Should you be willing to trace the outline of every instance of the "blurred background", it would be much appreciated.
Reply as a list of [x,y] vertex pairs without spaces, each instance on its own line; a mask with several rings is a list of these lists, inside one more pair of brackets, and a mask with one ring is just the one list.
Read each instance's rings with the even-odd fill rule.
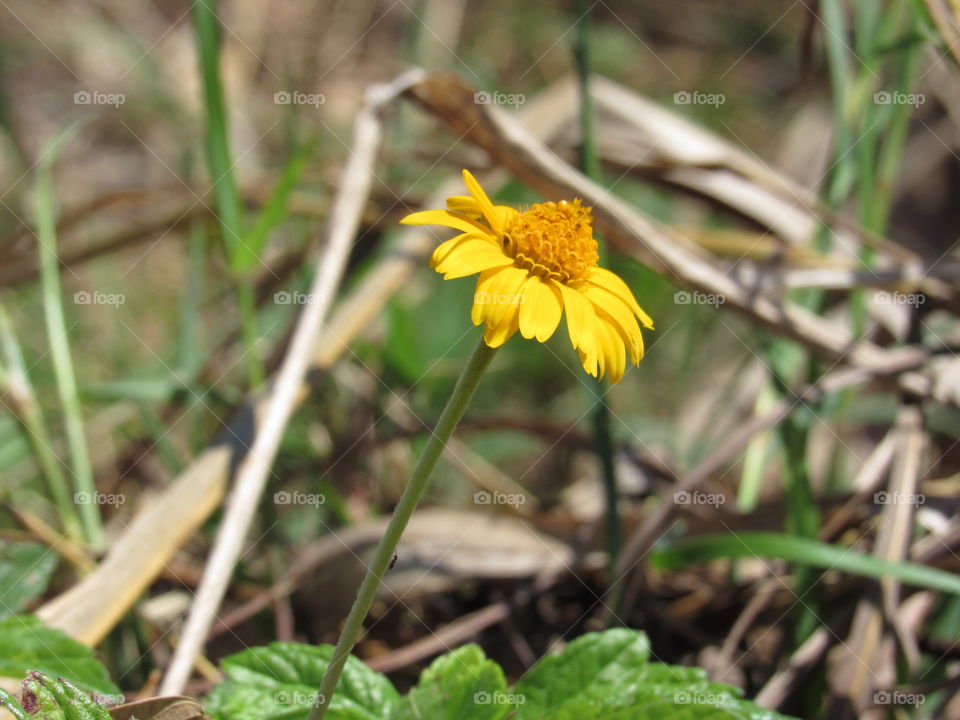
[[[617,496],[611,516],[590,408],[594,398],[562,328],[547,345],[514,339],[501,351],[433,481],[424,521],[414,527],[360,654],[403,686],[414,681],[431,654],[397,656],[394,651],[470,615],[466,635],[517,676],[556,642],[615,621],[647,631],[660,661],[700,666],[754,698],[819,630],[821,645],[769,703],[801,717],[866,713],[836,670],[848,650],[874,668],[857,687],[877,716],[945,717],[960,680],[960,600],[917,580],[884,596],[858,569],[824,572],[785,556],[685,556],[679,565],[652,566],[649,551],[712,533],[783,532],[862,552],[957,572],[960,435],[957,307],[959,21],[951,3],[932,0],[551,3],[459,0],[220,1],[206,22],[192,3],[8,0],[0,3],[0,346],[0,532],[6,541],[48,540],[67,531],[76,553],[52,567],[35,605],[65,593],[211,445],[249,442],[249,405],[283,357],[323,244],[329,210],[352,152],[354,122],[368,88],[414,67],[457,76],[479,104],[516,118],[574,167],[582,162],[577,47],[588,72],[665,111],[663,116],[596,98],[598,183],[693,245],[727,276],[797,305],[879,350],[907,348],[921,353],[922,388],[876,367],[858,385],[808,398],[797,393],[848,363],[847,351],[830,356],[731,302],[612,245],[604,262],[625,277],[658,329],[645,335],[647,358],[606,395]],[[345,350],[310,377],[310,390],[287,431],[208,654],[210,658],[276,639],[333,642],[380,518],[389,512],[479,332],[469,324],[473,281],[443,281],[418,257],[396,292],[373,309]],[[385,138],[339,297],[345,297],[404,248],[398,221],[466,167],[489,180],[499,202],[524,206],[544,197],[506,172],[448,117],[406,97],[384,109]],[[96,644],[121,687],[132,691],[156,684],[201,573],[221,512],[213,510]],[[623,574],[610,559],[665,502],[671,510]],[[905,626],[885,628],[876,646],[865,645],[856,624],[881,603],[900,609]],[[923,707],[875,706],[874,692],[898,686],[926,693]],[[267,592],[293,568],[302,567],[280,597]],[[694,469],[704,474],[698,486],[677,490]],[[739,447],[734,432],[760,418]],[[762,420],[783,401],[788,410],[768,424]]]

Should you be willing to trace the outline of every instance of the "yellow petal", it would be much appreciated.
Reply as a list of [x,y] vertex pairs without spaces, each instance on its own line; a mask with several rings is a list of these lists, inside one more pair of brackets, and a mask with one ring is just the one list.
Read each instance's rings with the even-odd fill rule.
[[463,214],[442,210],[426,210],[408,215],[401,220],[401,224],[410,225],[439,225],[451,227],[462,232],[490,234],[490,230],[480,223]]
[[608,375],[611,383],[616,384],[621,380],[624,374],[626,365],[626,354],[624,344],[619,334],[610,323],[606,321],[602,310],[598,314],[597,334],[600,341],[601,351],[603,358],[601,362],[601,378],[604,368]]
[[475,318],[479,317],[490,325],[497,326],[508,311],[517,311],[521,297],[520,290],[521,286],[528,275],[527,271],[511,266],[485,271],[481,276],[481,280],[489,273],[489,280],[483,283],[483,287],[478,283],[474,299],[474,305],[472,314],[475,324],[480,324]]
[[535,275],[530,275],[524,284],[522,290],[522,299],[520,307],[520,329],[522,336],[528,339],[535,337],[539,342],[544,342],[551,337],[559,324],[562,314],[562,305],[560,291],[552,280],[543,280]]
[[490,306],[488,299],[493,296],[491,288],[492,283],[497,275],[506,268],[494,268],[480,273],[477,283],[475,287],[474,300],[471,309],[471,319],[474,325],[479,325],[484,322],[488,313]]
[[504,306],[505,311],[498,324],[494,325],[489,323],[485,326],[484,335],[484,339],[488,346],[494,348],[499,347],[505,343],[519,329],[519,312],[516,305]]
[[592,286],[588,283],[579,290],[593,304],[598,315],[603,311],[608,316],[609,321],[618,332],[629,348],[633,362],[639,362],[643,346],[641,332],[634,315],[619,297],[598,286]]
[[498,232],[502,229],[499,216],[494,210],[493,205],[488,196],[474,177],[468,170],[464,169],[463,174],[464,181],[477,204],[483,216],[494,230]]
[[632,292],[625,282],[616,274],[603,268],[597,267],[589,278],[589,282],[603,288],[621,299],[640,320],[644,327],[650,329],[654,328],[653,322],[649,315],[639,306]]
[[[492,268],[512,265],[513,260],[507,256],[496,246],[485,239],[478,238],[474,236],[467,236],[462,239],[450,250],[445,253],[433,266],[436,271],[443,274],[445,279],[453,279],[470,275]],[[438,250],[443,248],[442,244]]]
[[430,267],[434,269],[441,263],[464,242],[469,239],[477,240],[486,237],[476,233],[472,232],[458,235],[453,238],[442,243],[435,249],[431,256],[430,263]]
[[595,352],[591,354],[585,353],[582,349],[578,349],[578,354],[582,365],[585,371],[594,377],[601,377],[599,368],[598,359],[599,354]]
[[509,206],[495,205],[493,207],[493,211],[497,218],[497,222],[493,227],[498,228],[498,231],[502,231],[516,215],[520,215],[519,211],[514,208]]
[[592,303],[576,290],[558,282],[558,287],[561,291],[569,337],[574,348],[584,352],[591,366],[584,364],[585,369],[591,374],[596,375],[597,342],[595,330],[596,318]]
[[473,219],[477,219],[481,218],[482,214],[478,204],[472,196],[449,196],[446,201],[448,211],[466,216]]

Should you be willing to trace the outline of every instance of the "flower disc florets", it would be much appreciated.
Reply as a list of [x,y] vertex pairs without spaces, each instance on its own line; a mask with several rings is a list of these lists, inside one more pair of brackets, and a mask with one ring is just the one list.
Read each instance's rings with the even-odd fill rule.
[[503,248],[507,255],[514,258],[517,265],[545,279],[549,278],[568,284],[574,284],[587,279],[598,262],[598,244],[592,233],[590,208],[582,206],[581,201],[577,199],[569,202],[533,204],[529,209],[514,216],[504,228],[502,235]]

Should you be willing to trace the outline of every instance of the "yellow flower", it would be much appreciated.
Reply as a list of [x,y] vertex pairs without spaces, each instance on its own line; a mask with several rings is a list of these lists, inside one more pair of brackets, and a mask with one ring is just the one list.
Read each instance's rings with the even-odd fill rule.
[[578,352],[585,371],[601,379],[606,373],[612,382],[619,382],[625,372],[627,350],[634,365],[643,358],[644,346],[638,322],[653,330],[652,320],[639,306],[628,286],[618,275],[598,266],[598,245],[592,234],[590,208],[582,206],[580,200],[535,204],[523,212],[507,206],[495,206],[472,175],[464,169],[463,176],[471,196],[448,197],[447,210],[431,210],[410,214],[400,222],[410,225],[445,225],[462,233],[438,246],[431,259],[431,266],[448,280],[479,273],[471,316],[475,325],[485,324],[484,339],[490,347],[499,347],[518,330],[523,337],[544,342],[556,332],[564,309],[571,343]]

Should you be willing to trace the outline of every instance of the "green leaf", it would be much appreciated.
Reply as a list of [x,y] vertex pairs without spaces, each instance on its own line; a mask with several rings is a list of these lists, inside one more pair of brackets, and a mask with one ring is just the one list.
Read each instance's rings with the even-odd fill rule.
[[[741,699],[735,688],[708,681],[704,670],[649,663],[650,649],[644,633],[632,630],[618,629],[581,636],[561,653],[544,659],[510,690],[501,668],[474,645],[466,645],[435,660],[406,697],[400,698],[388,680],[351,656],[326,716],[332,720],[773,720],[785,717]],[[279,643],[230,656],[222,663],[228,679],[206,698],[207,712],[218,720],[301,720],[306,717],[333,649],[292,643]]]
[[239,244],[231,258],[231,266],[234,271],[245,272],[255,267],[266,245],[270,231],[286,217],[289,198],[299,178],[318,145],[319,135],[313,135],[299,146],[285,165],[280,177],[269,198],[259,214],[252,229],[248,232],[244,242]]
[[19,612],[25,609],[31,601],[43,594],[58,563],[58,556],[52,549],[36,543],[0,541],[0,618]]
[[759,532],[745,532],[730,534],[700,536],[686,540],[674,546],[654,551],[651,561],[656,568],[673,569],[689,564],[705,562],[721,558],[754,557],[773,557],[829,570],[836,570],[876,578],[892,577],[905,583],[929,589],[960,594],[960,577],[951,573],[909,562],[889,562],[848,548],[799,537],[775,533]]
[[650,651],[645,634],[636,631],[619,628],[600,633],[587,634],[574,641],[561,653],[544,659],[517,683],[513,691],[518,700],[517,720],[658,720],[662,719],[713,720],[757,720],[783,717],[740,698],[736,690],[723,684],[709,682],[704,670],[648,662]]
[[46,627],[35,617],[28,615],[13,615],[0,620],[0,676],[11,677],[20,677],[31,671],[38,671],[55,677],[67,679],[84,689],[107,695],[117,695],[121,692],[111,681],[105,668],[96,658],[92,650],[58,630]]
[[184,387],[182,380],[172,375],[150,378],[121,378],[103,381],[91,386],[84,388],[84,396],[89,399],[101,401],[130,400],[152,401],[157,402],[168,400],[175,391]]
[[[279,642],[234,654],[220,661],[228,679],[212,691],[205,703],[208,714],[220,720],[299,720],[307,717],[322,677],[333,651],[332,647]],[[397,691],[386,677],[373,671],[354,656],[347,660],[339,686],[330,703],[326,718],[333,720],[382,720],[399,698]]]
[[422,673],[419,683],[408,695],[395,706],[388,720],[419,720],[428,718],[432,720],[502,720],[518,705],[515,694],[509,693],[502,669],[494,662],[486,658],[477,645],[466,645],[437,659]]
[[629,679],[646,668],[649,656],[649,646],[645,635],[626,629],[615,629],[602,633],[587,634],[572,642],[562,653],[545,657],[516,685],[515,690],[526,698],[521,717],[537,717],[568,702],[588,699],[601,699],[629,684]]

